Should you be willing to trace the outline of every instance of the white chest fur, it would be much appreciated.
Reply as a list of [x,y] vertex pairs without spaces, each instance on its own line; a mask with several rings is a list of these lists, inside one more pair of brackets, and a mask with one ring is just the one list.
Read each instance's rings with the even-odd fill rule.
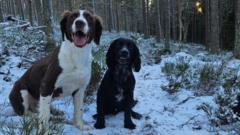
[[58,57],[59,61],[59,64],[62,69],[62,71],[60,75],[59,75],[55,84],[55,89],[58,88],[62,88],[62,92],[64,92],[59,95],[62,96],[66,96],[71,95],[74,91],[78,89],[82,90],[86,90],[85,89],[89,82],[91,74],[91,69],[92,57],[91,53],[92,49],[92,44],[89,44],[82,48],[78,48],[73,45],[72,43],[67,40],[66,41],[62,43]]
[[120,87],[118,87],[118,94],[115,96],[118,102],[120,102],[123,98],[123,89]]

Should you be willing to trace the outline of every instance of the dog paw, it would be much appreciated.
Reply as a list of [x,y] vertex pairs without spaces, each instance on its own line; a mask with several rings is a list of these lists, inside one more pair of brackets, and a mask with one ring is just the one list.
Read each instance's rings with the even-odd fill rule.
[[94,127],[97,129],[101,129],[105,128],[105,125],[102,123],[97,122],[97,123],[94,124]]
[[97,117],[97,114],[96,114],[92,116],[94,120],[95,119],[96,121]]
[[135,119],[140,120],[142,117],[142,115],[136,112],[134,112],[133,114],[132,112],[132,117]]
[[93,129],[91,126],[86,125],[82,122],[74,122],[74,124],[76,127],[82,131],[85,131]]
[[130,124],[124,124],[124,127],[130,129],[131,129],[131,130],[136,128],[136,125],[132,123]]

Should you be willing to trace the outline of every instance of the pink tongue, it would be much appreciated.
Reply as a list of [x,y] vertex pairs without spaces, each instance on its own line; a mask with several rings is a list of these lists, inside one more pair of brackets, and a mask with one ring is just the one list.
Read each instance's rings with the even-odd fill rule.
[[88,38],[86,37],[88,36],[81,37],[74,35],[73,37],[73,41],[76,46],[79,47],[83,47],[86,43]]

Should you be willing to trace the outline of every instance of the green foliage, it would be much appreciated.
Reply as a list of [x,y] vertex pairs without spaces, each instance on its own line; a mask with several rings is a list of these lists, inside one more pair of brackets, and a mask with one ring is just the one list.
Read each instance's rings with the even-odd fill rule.
[[38,29],[34,29],[30,27],[26,29],[18,28],[16,28],[17,23],[11,22],[13,23],[9,23],[6,25],[0,25],[0,34],[1,44],[3,47],[3,54],[9,55],[8,54],[8,53],[10,49],[15,55],[19,56],[23,55],[22,52],[27,53],[31,53],[36,54],[36,51],[40,52],[40,49],[42,49],[41,51],[44,51],[44,47],[46,42],[45,38],[45,34],[40,30]]
[[237,74],[237,70],[233,69],[235,70],[229,69],[231,70],[226,70],[224,74],[223,75],[223,80],[222,84],[223,83],[222,85],[225,90],[225,91],[238,90],[240,89],[240,76],[239,78]]
[[162,72],[164,72],[167,76],[168,81],[169,79],[169,84],[166,86],[165,86],[161,88],[171,94],[176,92],[181,88],[186,87],[189,83],[189,78],[187,76],[187,71],[189,68],[189,64],[182,59],[181,59],[175,64],[176,63],[171,63],[169,62],[165,63],[163,69],[162,67]]
[[220,72],[214,69],[214,65],[207,64],[201,69],[200,74],[200,82],[206,83],[210,81],[217,80],[220,74],[218,73]]
[[215,91],[214,91],[217,85],[220,84],[220,80],[223,68],[222,67],[223,65],[218,66],[211,64],[205,64],[201,70],[200,69],[199,76],[199,80],[197,86],[197,87],[199,90],[198,94],[205,94],[209,95],[209,94],[211,95],[215,93]]
[[162,67],[162,72],[163,72],[168,76],[169,76],[174,73],[175,64],[173,63],[167,62],[166,64],[165,62],[163,69]]
[[39,126],[41,122],[37,116],[31,115],[25,115],[27,116],[22,116],[24,117],[20,120],[20,124],[16,125],[15,126],[15,122],[12,121],[11,124],[5,123],[4,124],[2,128],[1,127],[0,132],[4,134],[5,135],[15,135],[19,134],[24,135],[47,135],[45,134],[52,135],[63,135],[63,126],[61,125],[56,125],[51,123],[49,127],[50,128],[44,128],[40,129]]
[[4,57],[0,56],[0,67],[4,65],[5,63],[5,62],[4,59],[5,61]]
[[[97,51],[93,51],[93,58],[94,58],[92,62],[92,70],[90,83],[87,89],[86,95],[89,97],[92,96],[93,93],[98,89],[99,83],[101,79],[106,68],[105,59],[105,52],[106,48],[103,46],[102,45],[100,49],[99,47]],[[87,100],[86,98],[85,101]]]
[[3,50],[2,54],[8,56],[9,56],[9,52],[7,47],[4,47]]
[[217,126],[231,124],[239,121],[240,119],[240,117],[235,113],[233,109],[236,105],[236,94],[238,93],[231,91],[233,92],[225,92],[222,94],[217,94],[216,98],[215,96],[215,101],[217,105],[217,109],[214,112],[214,124]]
[[177,76],[179,76],[184,75],[189,68],[189,64],[183,61],[181,62],[180,60],[180,64],[179,62],[176,66],[176,72]]

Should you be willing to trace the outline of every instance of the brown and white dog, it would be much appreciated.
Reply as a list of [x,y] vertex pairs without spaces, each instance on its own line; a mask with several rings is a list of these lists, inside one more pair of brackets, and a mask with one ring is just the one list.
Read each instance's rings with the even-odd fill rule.
[[39,60],[33,64],[19,80],[15,83],[13,88],[9,96],[10,102],[15,112],[19,115],[23,115],[30,111],[36,110],[36,107],[39,106],[39,117],[47,123],[50,117],[50,107],[51,101],[55,99],[60,97],[72,95],[73,96],[74,112],[74,125],[78,127],[83,130],[84,126],[82,119],[82,110],[84,94],[86,88],[89,83],[91,74],[91,70],[92,56],[91,52],[92,50],[92,46],[91,42],[93,39],[96,44],[99,44],[102,31],[102,26],[101,19],[97,16],[92,15],[89,11],[83,10],[73,12],[67,11],[63,14],[63,17],[60,23],[63,40],[60,47],[56,48],[51,54]]

